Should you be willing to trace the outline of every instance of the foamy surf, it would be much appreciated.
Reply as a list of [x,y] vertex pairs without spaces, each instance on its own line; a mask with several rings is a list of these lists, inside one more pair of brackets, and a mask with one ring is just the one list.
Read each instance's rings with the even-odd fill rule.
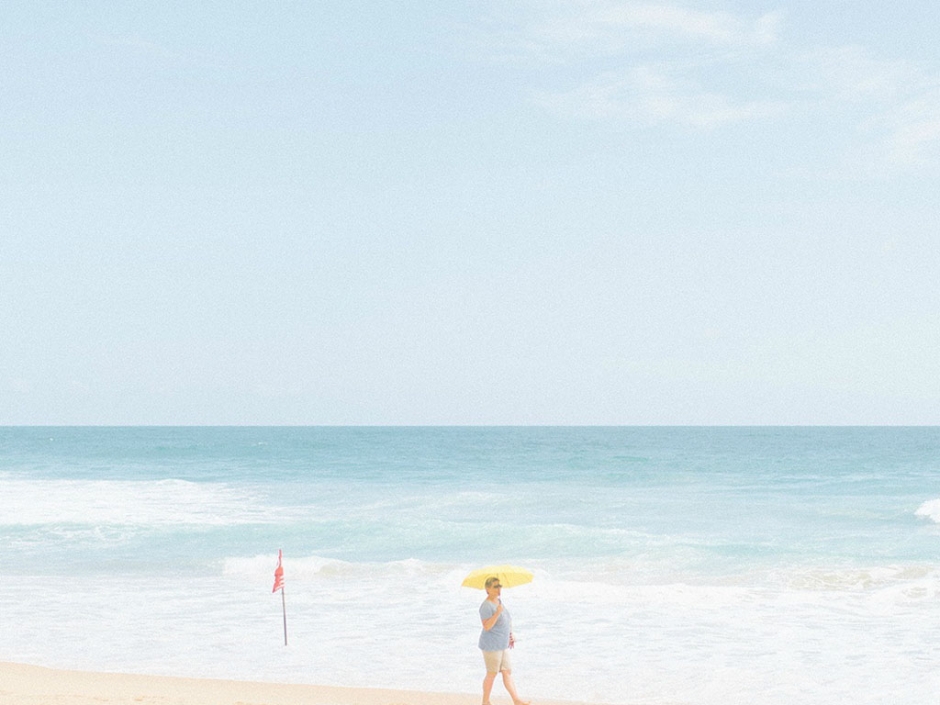
[[940,499],[935,499],[924,502],[916,511],[914,515],[926,518],[936,523],[940,523]]
[[250,523],[267,523],[275,519],[248,490],[221,484],[199,483],[174,479],[149,481],[121,480],[27,480],[0,478],[0,525],[16,525],[35,526],[52,524],[93,526],[114,525],[158,526],[173,525],[206,525],[219,526]]

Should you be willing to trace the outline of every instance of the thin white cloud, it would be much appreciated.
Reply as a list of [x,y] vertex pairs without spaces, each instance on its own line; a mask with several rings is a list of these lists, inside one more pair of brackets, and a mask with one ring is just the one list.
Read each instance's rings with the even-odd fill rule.
[[845,46],[819,49],[799,56],[800,75],[809,82],[802,87],[812,95],[812,107],[818,114],[837,113],[851,126],[857,137],[856,142],[843,157],[843,165],[836,167],[836,173],[865,177],[885,175],[901,170],[928,166],[937,162],[940,155],[940,77],[929,74],[920,66],[901,60],[883,60],[872,56],[861,46]]
[[754,20],[745,20],[729,13],[691,10],[679,6],[648,3],[631,3],[610,6],[595,14],[594,21],[608,30],[616,30],[624,28],[650,30],[657,32],[696,40],[701,39],[718,44],[765,44],[775,41],[780,18],[777,13],[771,13]]
[[773,102],[759,101],[734,101],[722,93],[698,90],[695,86],[682,85],[652,66],[639,66],[622,73],[606,73],[567,92],[534,94],[537,102],[559,114],[594,120],[620,119],[647,124],[672,123],[695,128],[708,129],[779,112],[783,107]]
[[572,0],[553,4],[515,25],[516,55],[567,68],[530,93],[538,104],[558,115],[573,119],[606,120],[644,125],[666,124],[710,130],[750,121],[766,121],[784,115],[847,135],[844,162],[872,174],[885,167],[921,166],[940,159],[940,77],[906,60],[876,57],[860,45],[800,47],[784,35],[783,15],[777,11],[756,16],[690,9],[676,3]]
[[893,101],[913,90],[924,88],[929,81],[916,67],[905,61],[876,59],[862,47],[855,45],[835,47],[823,47],[804,52],[795,52],[791,60],[796,72],[782,78],[800,89],[811,93],[831,102],[850,102]]
[[[781,102],[733,92],[708,82],[708,71],[725,72],[727,63],[739,62],[742,53],[765,51],[777,42],[781,21],[781,13],[769,13],[756,17],[744,17],[725,12],[705,12],[670,3],[573,1],[553,6],[541,16],[519,24],[516,53],[529,52],[530,57],[553,64],[584,65],[586,74],[577,85],[557,89],[545,88],[532,93],[536,101],[556,114],[581,119],[630,121],[646,124],[668,123],[705,130],[781,112]],[[602,57],[624,64],[590,76],[591,60]],[[643,62],[652,51],[663,58],[658,67]],[[696,61],[688,61],[689,50],[695,52]]]
[[936,162],[940,154],[940,95],[920,98],[906,103],[893,111],[886,119],[889,123],[888,135],[884,139],[884,147],[885,157],[888,163],[899,168],[929,165]]
[[648,2],[570,2],[555,6],[552,10],[521,25],[521,31],[515,39],[517,52],[527,52],[546,60],[561,61],[579,57],[616,54],[634,49],[666,43],[703,43],[717,47],[758,46],[771,44],[777,40],[781,18],[780,13],[769,13],[756,18],[745,18],[724,12],[706,12],[684,8],[678,5]]

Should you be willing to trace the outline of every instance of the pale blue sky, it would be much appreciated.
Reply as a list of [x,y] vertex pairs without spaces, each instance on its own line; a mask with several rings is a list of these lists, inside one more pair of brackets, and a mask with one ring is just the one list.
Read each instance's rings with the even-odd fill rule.
[[241,2],[12,2],[0,5],[0,424],[940,424],[940,61],[936,3],[782,2]]

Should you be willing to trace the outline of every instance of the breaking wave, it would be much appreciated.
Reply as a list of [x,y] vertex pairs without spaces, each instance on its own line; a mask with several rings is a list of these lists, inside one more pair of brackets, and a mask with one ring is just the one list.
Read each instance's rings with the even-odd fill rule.
[[940,523],[940,499],[932,499],[934,500],[925,501],[915,512],[916,516],[927,518],[936,523]]

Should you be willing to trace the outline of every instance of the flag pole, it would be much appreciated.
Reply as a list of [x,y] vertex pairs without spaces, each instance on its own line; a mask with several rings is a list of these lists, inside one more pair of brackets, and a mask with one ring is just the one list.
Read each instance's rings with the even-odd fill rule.
[[284,642],[285,648],[288,644],[287,624],[286,611],[286,603],[284,589],[283,584],[281,588],[282,602],[283,621],[284,635]]

